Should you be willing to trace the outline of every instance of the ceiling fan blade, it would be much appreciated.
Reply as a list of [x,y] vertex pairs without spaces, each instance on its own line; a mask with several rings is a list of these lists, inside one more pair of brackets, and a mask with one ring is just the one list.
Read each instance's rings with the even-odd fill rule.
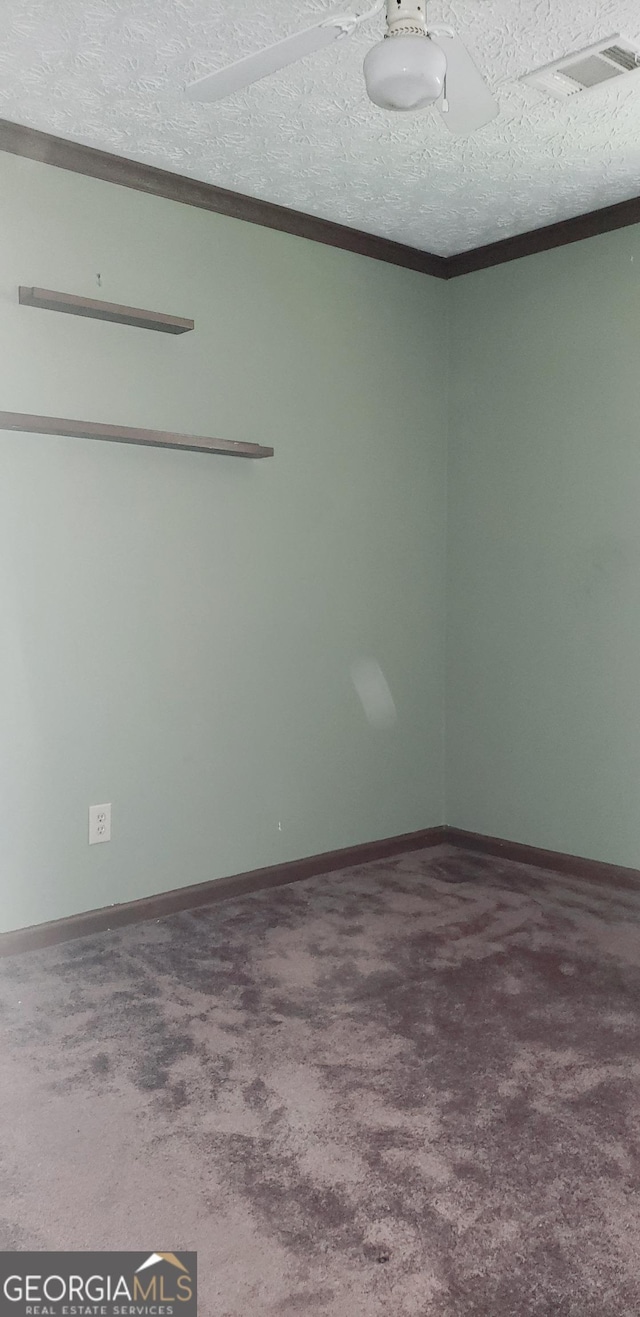
[[499,112],[499,105],[477,67],[465,45],[457,35],[441,32],[434,32],[429,35],[443,50],[447,58],[446,95],[448,110],[444,109],[444,99],[438,101],[437,106],[448,129],[454,134],[463,136],[479,129],[495,118]]
[[187,98],[194,101],[213,102],[224,98],[298,61],[353,31],[359,22],[356,15],[336,15],[260,51],[245,57],[231,65],[216,71],[189,85],[185,91]]

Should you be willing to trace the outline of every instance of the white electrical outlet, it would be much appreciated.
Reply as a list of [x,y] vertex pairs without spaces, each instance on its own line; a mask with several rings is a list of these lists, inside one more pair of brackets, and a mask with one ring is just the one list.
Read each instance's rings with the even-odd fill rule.
[[89,807],[89,844],[95,844],[111,841],[111,803],[95,805]]

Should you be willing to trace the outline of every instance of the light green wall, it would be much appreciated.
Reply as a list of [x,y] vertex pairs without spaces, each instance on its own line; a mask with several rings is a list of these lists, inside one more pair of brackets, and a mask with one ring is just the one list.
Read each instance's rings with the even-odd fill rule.
[[447,821],[451,824],[531,844],[638,867],[640,853],[640,228],[633,228],[454,281],[452,285],[452,355],[449,478],[447,726],[448,756]]
[[[629,865],[640,866],[640,367],[640,228],[624,231],[446,283],[391,266],[0,154],[0,404],[3,408],[254,440],[275,446],[276,458],[261,463],[71,440],[0,433],[0,931],[280,861],[441,823]],[[18,307],[21,281],[196,317],[197,333],[176,338]],[[370,727],[352,686],[349,667],[361,656],[379,660],[395,697],[399,720],[393,729]],[[87,806],[105,800],[113,803],[113,842],[87,847]],[[447,703],[447,802],[443,785],[445,523],[448,516]]]
[[[447,285],[412,272],[0,154],[0,404],[1,408],[260,441],[275,446],[275,459],[258,462],[55,438],[0,433],[0,928],[4,930],[318,852],[443,822],[443,613],[447,396]],[[177,338],[17,306],[19,283],[38,285],[195,317],[197,332]],[[350,664],[362,655],[379,660],[399,710],[395,729],[371,728],[351,684]],[[107,800],[113,802],[112,844],[87,847],[87,806]]]

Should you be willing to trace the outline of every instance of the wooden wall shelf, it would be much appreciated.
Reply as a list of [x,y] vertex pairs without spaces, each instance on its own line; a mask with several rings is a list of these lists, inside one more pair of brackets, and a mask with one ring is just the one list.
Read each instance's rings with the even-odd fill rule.
[[0,411],[0,430],[6,430],[60,436],[78,437],[108,441],[227,455],[245,458],[263,458],[273,456],[273,448],[257,444],[143,429],[122,427],[100,423]]
[[175,335],[191,331],[194,327],[194,320],[141,309],[36,287],[20,286],[18,292],[21,305],[56,311],[154,330]]

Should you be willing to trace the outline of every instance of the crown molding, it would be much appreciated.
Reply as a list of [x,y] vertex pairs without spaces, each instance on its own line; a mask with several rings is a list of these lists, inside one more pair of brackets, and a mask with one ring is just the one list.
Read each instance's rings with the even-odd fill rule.
[[80,174],[304,238],[445,280],[455,278],[640,223],[640,196],[449,257],[444,257],[321,218],[139,162],[5,120],[0,118],[0,150]]
[[0,119],[0,150],[90,177],[133,189],[352,252],[439,278],[447,278],[447,259],[439,256],[312,215],[226,189],[4,120]]
[[640,223],[640,197],[635,197],[626,201],[591,211],[584,214],[458,254],[447,259],[447,277],[452,278],[513,261],[531,255],[547,251]]

